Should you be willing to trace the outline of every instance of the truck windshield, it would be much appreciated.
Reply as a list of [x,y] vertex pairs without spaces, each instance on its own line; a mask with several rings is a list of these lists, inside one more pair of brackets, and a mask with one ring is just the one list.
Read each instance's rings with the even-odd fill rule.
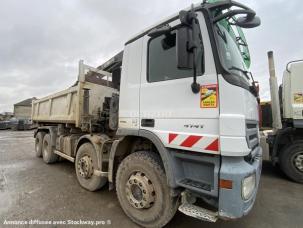
[[244,77],[248,81],[249,80],[247,76],[247,70],[250,65],[250,58],[248,49],[244,35],[239,27],[233,25],[225,19],[216,23],[214,29],[218,47],[218,51],[222,65],[226,71],[230,72],[234,75],[241,77],[242,82]]

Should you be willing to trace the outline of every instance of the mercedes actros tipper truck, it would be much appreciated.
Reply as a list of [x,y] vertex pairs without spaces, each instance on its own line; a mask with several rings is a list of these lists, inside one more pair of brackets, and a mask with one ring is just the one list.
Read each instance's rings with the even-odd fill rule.
[[218,219],[237,219],[247,214],[252,208],[256,197],[261,170],[262,150],[259,144],[259,131],[258,96],[255,83],[248,73],[250,62],[248,46],[241,28],[253,28],[260,25],[260,20],[253,10],[242,4],[232,1],[205,1],[200,4],[194,5],[142,32],[128,41],[123,51],[96,69],[80,61],[78,81],[71,88],[33,102],[33,121],[39,126],[35,133],[35,150],[37,156],[42,156],[45,163],[53,163],[62,157],[74,163],[77,177],[80,185],[91,192],[103,187],[108,180],[110,189],[115,188],[121,206],[126,214],[136,223],[145,227],[162,227],[171,220],[177,209],[190,216],[212,222]]

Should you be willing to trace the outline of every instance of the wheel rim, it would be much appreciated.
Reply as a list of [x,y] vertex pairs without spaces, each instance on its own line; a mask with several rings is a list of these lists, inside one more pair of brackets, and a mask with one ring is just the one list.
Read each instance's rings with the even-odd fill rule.
[[154,204],[156,192],[155,193],[154,187],[151,181],[144,173],[140,172],[134,172],[130,177],[127,182],[126,187],[126,195],[129,202],[134,208],[141,209],[145,208],[145,209],[149,208]]
[[294,164],[297,169],[301,172],[303,172],[303,152],[301,152],[297,154],[294,156]]
[[83,178],[88,179],[93,175],[93,162],[91,157],[87,155],[84,155],[86,156],[81,157],[77,165],[77,166],[79,173]]

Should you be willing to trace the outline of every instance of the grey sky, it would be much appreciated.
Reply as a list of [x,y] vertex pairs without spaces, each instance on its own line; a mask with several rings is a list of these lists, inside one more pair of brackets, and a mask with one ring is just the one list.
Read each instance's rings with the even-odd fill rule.
[[[0,0],[1,5],[0,10],[0,112],[13,110],[13,104],[33,96],[40,97],[64,89],[75,82],[77,74],[78,59],[84,59],[86,63],[96,66],[101,64],[122,49],[125,42],[132,36],[145,28],[191,4],[191,0],[127,0],[106,1],[96,0]],[[301,10],[303,3],[299,0],[286,1],[276,0],[259,1],[255,0],[239,0],[255,9],[262,20],[262,26],[252,30],[245,30],[252,57],[252,71],[257,79],[261,84],[261,96],[265,99],[269,99],[267,58],[266,51],[274,50],[278,76],[280,80],[287,61],[303,58],[303,50],[301,41],[303,34],[303,14]]]

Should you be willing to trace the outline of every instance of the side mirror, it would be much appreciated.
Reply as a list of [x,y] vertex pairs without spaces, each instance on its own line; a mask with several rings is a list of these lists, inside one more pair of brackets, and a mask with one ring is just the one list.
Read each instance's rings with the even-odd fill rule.
[[242,28],[253,28],[259,26],[261,23],[261,21],[259,17],[256,16],[251,19],[246,18],[248,17],[241,17],[237,18],[235,22],[237,26],[241,27]]
[[199,46],[200,40],[202,43],[201,39],[201,34],[199,22],[196,15],[193,4],[189,12],[184,11],[180,11],[179,18],[181,22],[181,26],[177,32],[177,40],[176,44],[177,48],[177,67],[181,69],[193,69],[193,82],[191,85],[192,92],[196,94],[200,92],[200,85],[197,81],[197,50]]
[[184,27],[180,27],[177,31],[176,49],[177,61],[177,67],[181,69],[193,69],[193,52],[190,52],[189,49],[189,43],[190,43],[192,39],[190,36],[191,35],[190,28],[186,26],[182,26]]

